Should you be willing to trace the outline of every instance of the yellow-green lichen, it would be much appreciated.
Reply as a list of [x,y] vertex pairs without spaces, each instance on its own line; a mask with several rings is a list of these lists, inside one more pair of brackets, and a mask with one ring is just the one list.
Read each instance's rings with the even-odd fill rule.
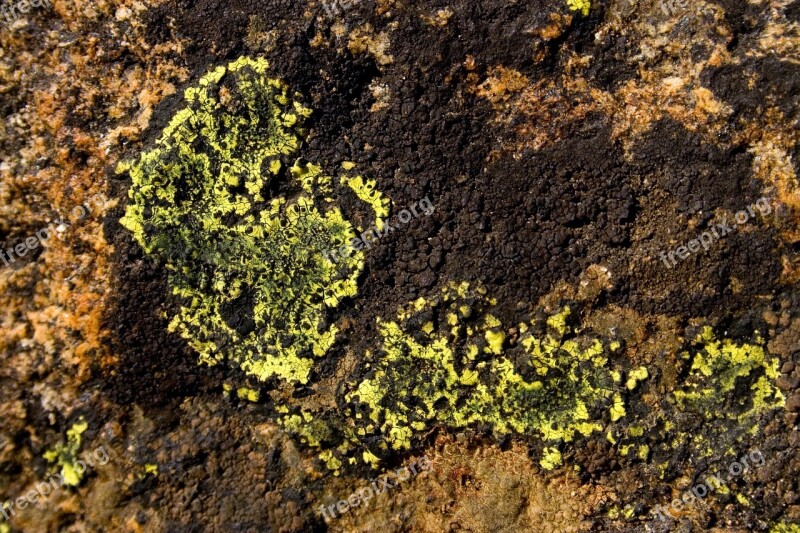
[[[313,448],[322,449],[323,443],[331,440],[331,430],[327,424],[321,419],[314,416],[311,412],[304,410],[299,411],[283,415],[278,417],[278,422],[287,431],[295,435],[305,444]],[[286,408],[277,410],[280,412],[289,410]]]
[[[228,359],[261,381],[274,376],[306,384],[315,357],[322,357],[334,342],[339,329],[327,322],[326,309],[335,308],[342,299],[357,294],[356,280],[363,267],[363,252],[357,249],[334,260],[328,254],[349,244],[356,236],[354,228],[330,198],[336,181],[324,173],[319,165],[294,160],[306,134],[301,125],[312,111],[300,104],[282,81],[269,77],[267,60],[243,57],[225,66],[216,67],[184,92],[184,107],[176,113],[154,145],[136,160],[121,163],[116,171],[128,173],[132,181],[126,213],[121,221],[145,251],[166,263],[171,291],[181,299],[181,307],[170,323],[170,330],[178,332],[199,353],[201,362],[212,364]],[[376,220],[388,213],[388,202],[371,183],[358,178],[343,178],[375,211]],[[270,197],[274,180],[284,180],[287,197]]]
[[591,4],[591,0],[566,0],[568,6],[570,10],[575,11],[580,11],[584,16],[588,15],[590,10]]
[[[376,188],[376,182],[373,180],[366,181],[360,176],[351,177],[341,177],[342,183],[350,187],[359,199],[369,204],[375,213],[375,224],[378,229],[383,229],[383,222],[389,213],[389,200],[382,195]],[[348,169],[343,165],[346,170]]]
[[[784,399],[774,382],[778,376],[779,360],[767,352],[757,331],[750,343],[729,339],[718,339],[711,327],[703,327],[699,334],[692,334],[690,346],[679,355],[686,365],[680,372],[682,376],[668,393],[667,400],[657,406],[637,404],[635,418],[648,428],[643,439],[636,439],[637,445],[644,439],[655,455],[675,456],[677,450],[682,450],[700,463],[730,463],[738,458],[738,450],[760,432],[763,426],[762,413],[783,406]],[[672,458],[668,463],[659,465],[659,469],[673,469],[683,464]]]
[[624,406],[624,402],[620,394],[615,394],[613,404],[610,410],[611,420],[615,422],[619,420],[626,415],[626,411]]
[[259,401],[260,397],[260,391],[256,390],[245,387],[240,387],[237,391],[237,397],[240,399],[246,400],[254,403]]
[[[378,320],[378,330],[382,340],[379,350],[366,356],[370,369],[365,378],[354,385],[344,399],[355,408],[353,420],[362,412],[372,431],[352,431],[352,439],[364,441],[364,436],[380,436],[387,449],[402,450],[410,448],[414,436],[438,423],[455,429],[471,426],[489,427],[498,435],[515,434],[537,436],[549,441],[570,442],[580,435],[585,436],[603,428],[601,422],[591,419],[590,412],[603,405],[612,415],[614,382],[607,366],[606,349],[600,339],[584,337],[567,338],[573,333],[566,322],[570,309],[565,308],[545,320],[546,334],[533,334],[545,324],[520,324],[521,336],[513,359],[502,350],[505,337],[503,323],[487,312],[494,302],[480,289],[471,290],[467,284],[451,284],[429,300],[421,299],[400,310],[396,321]],[[444,331],[427,331],[418,327],[429,322],[447,325]]]
[[640,445],[639,448],[638,452],[638,456],[642,461],[646,461],[649,455],[650,450],[648,445]]
[[[773,383],[778,376],[779,360],[766,354],[761,341],[758,337],[755,344],[738,344],[728,339],[717,340],[711,328],[706,326],[695,340],[694,354],[685,351],[681,357],[691,361],[690,375],[682,388],[673,393],[679,409],[701,413],[708,419],[733,417],[740,420],[766,410],[784,405],[784,397]],[[746,386],[752,394],[734,394],[740,385]]]
[[626,383],[626,387],[630,390],[635,389],[638,383],[647,379],[649,375],[647,369],[644,367],[639,367],[639,368],[632,370],[628,373],[628,379]]
[[52,449],[45,452],[43,456],[48,462],[56,464],[60,469],[60,473],[63,478],[64,482],[67,486],[78,486],[83,478],[86,466],[80,468],[78,456],[82,445],[82,435],[88,428],[88,424],[82,417],[66,431],[66,443],[60,443]]
[[631,437],[638,437],[643,435],[644,433],[644,429],[642,426],[636,425],[632,425],[628,427],[628,435]]
[[771,526],[769,533],[800,533],[800,523],[795,523],[783,522],[781,523],[776,523]]
[[553,447],[546,447],[543,451],[541,460],[540,461],[540,465],[546,470],[552,470],[557,467],[563,464],[561,452],[557,448]]
[[325,464],[328,469],[334,471],[338,471],[342,466],[342,462],[334,455],[334,451],[329,449],[322,452],[319,455],[320,460]]

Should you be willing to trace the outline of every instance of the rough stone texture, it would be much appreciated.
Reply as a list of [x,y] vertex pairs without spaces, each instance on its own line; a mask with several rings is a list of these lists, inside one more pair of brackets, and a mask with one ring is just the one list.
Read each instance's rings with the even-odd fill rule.
[[[800,0],[710,2],[594,1],[587,17],[558,0],[355,1],[331,18],[320,2],[271,0],[51,0],[0,31],[0,248],[6,251],[55,221],[65,221],[54,238],[0,269],[0,501],[17,499],[56,472],[43,457],[82,416],[88,423],[83,450],[104,446],[111,460],[91,471],[77,489],[62,489],[11,517],[10,531],[659,531],[796,531],[800,520],[800,366],[800,114]],[[181,104],[182,91],[210,69],[244,55],[261,57],[314,110],[301,156],[333,170],[349,160],[391,200],[395,212],[429,195],[437,210],[382,238],[367,255],[357,294],[329,317],[342,331],[340,340],[314,367],[312,384],[254,383],[233,367],[197,365],[197,353],[166,327],[180,302],[167,291],[167,273],[120,224],[131,182],[113,168],[149,148]],[[573,328],[621,341],[620,368],[647,367],[650,377],[625,395],[626,417],[612,423],[607,413],[590,413],[604,429],[570,443],[543,442],[537,435],[496,436],[485,426],[457,432],[435,425],[414,438],[412,450],[391,452],[377,470],[358,462],[333,474],[318,459],[318,451],[282,426],[275,407],[288,404],[342,421],[344,383],[364,377],[363,353],[376,347],[376,317],[391,318],[401,305],[433,294],[452,280],[480,284],[497,303],[492,313],[509,327],[573,304]],[[679,411],[673,396],[692,373],[692,361],[682,356],[704,325],[737,345],[762,343],[779,370],[774,381],[786,403],[735,423]],[[661,521],[651,512],[753,448],[766,462],[733,481],[728,488]],[[397,468],[425,455],[434,467],[360,508],[327,522],[317,509],[345,498],[387,469]],[[772,210],[668,269],[658,255],[684,244],[763,197],[768,197]],[[549,472],[539,464],[544,450],[556,446],[564,463]],[[83,220],[71,215],[72,209],[101,193],[105,198]],[[237,398],[235,388],[244,384],[263,393],[256,404]],[[746,379],[721,403],[751,394]],[[506,348],[514,348],[519,331],[508,331]],[[10,529],[0,516],[0,533]]]

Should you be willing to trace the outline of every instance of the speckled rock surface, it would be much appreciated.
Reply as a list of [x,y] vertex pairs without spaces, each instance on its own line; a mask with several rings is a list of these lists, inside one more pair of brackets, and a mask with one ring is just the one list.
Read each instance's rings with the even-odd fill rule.
[[0,10],[0,414],[0,533],[67,531],[423,531],[800,532],[800,0],[533,0],[297,0],[23,0]]

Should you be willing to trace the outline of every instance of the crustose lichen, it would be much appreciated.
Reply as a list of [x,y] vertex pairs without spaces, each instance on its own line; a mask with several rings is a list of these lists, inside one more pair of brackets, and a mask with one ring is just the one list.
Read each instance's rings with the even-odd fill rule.
[[[305,135],[302,124],[312,111],[298,102],[282,81],[269,77],[267,60],[244,58],[214,69],[184,92],[185,107],[176,113],[153,147],[136,160],[119,164],[118,173],[128,172],[132,181],[129,205],[121,222],[148,254],[153,254],[167,265],[171,291],[181,299],[180,311],[173,317],[169,329],[179,332],[200,355],[201,361],[212,365],[227,358],[261,381],[273,376],[306,384],[315,358],[325,354],[337,338],[337,326],[326,323],[326,309],[335,308],[342,299],[357,294],[356,280],[363,267],[363,252],[357,252],[335,264],[324,257],[322,251],[340,247],[355,237],[355,229],[334,202],[335,187],[356,183],[362,185],[356,193],[384,212],[388,201],[359,177],[334,181],[316,164],[295,159]],[[289,181],[289,195],[275,197],[269,193],[275,180]]]

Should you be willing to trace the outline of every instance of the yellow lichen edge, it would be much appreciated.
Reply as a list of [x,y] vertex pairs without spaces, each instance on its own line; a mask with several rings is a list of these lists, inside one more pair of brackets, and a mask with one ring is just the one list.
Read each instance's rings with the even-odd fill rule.
[[[496,434],[536,435],[548,441],[567,442],[603,429],[600,421],[590,420],[588,408],[606,404],[614,421],[624,415],[621,394],[613,394],[614,380],[606,367],[608,350],[599,339],[584,338],[566,339],[572,332],[566,323],[569,307],[547,319],[548,333],[540,338],[532,334],[533,328],[521,323],[519,331],[526,331],[518,341],[527,356],[530,379],[523,378],[503,349],[505,336],[502,323],[488,311],[495,303],[481,288],[471,289],[467,283],[452,283],[431,299],[418,299],[399,311],[395,322],[378,319],[378,330],[382,340],[378,353],[365,355],[371,369],[367,378],[354,384],[344,399],[356,408],[349,416],[355,426],[348,435],[352,442],[363,442],[365,437],[381,435],[379,450],[405,450],[410,448],[413,436],[437,424],[457,429],[475,425],[491,427]],[[411,327],[421,313],[442,316],[440,323],[450,328],[442,333],[423,326],[416,334]],[[551,450],[544,464],[554,464],[555,453]]]
[[[735,417],[740,421],[766,410],[783,406],[785,402],[784,396],[774,384],[779,372],[779,359],[768,355],[763,348],[761,339],[757,337],[756,344],[737,344],[728,339],[717,340],[711,328],[706,326],[695,340],[696,352],[692,356],[688,351],[682,354],[682,358],[691,360],[692,365],[687,383],[673,394],[680,409],[701,412],[708,419]],[[738,380],[749,380],[753,394],[732,398],[731,393],[735,390]],[[734,409],[724,408],[725,401],[735,400]]]
[[591,2],[590,0],[566,0],[568,6],[570,10],[575,11],[580,11],[584,16],[588,16],[589,12],[590,12]]
[[[571,309],[567,306],[545,317],[517,325],[517,343],[506,344],[508,328],[492,312],[497,302],[482,288],[463,283],[451,283],[430,297],[421,297],[400,308],[394,320],[376,319],[380,341],[376,349],[366,351],[357,379],[346,383],[340,420],[326,415],[325,423],[305,412],[282,411],[281,423],[309,446],[320,450],[319,459],[337,474],[344,463],[364,462],[379,469],[383,455],[412,448],[415,440],[435,426],[456,430],[472,427],[492,430],[497,436],[511,434],[533,436],[546,442],[540,464],[545,470],[558,467],[561,445],[602,430],[613,445],[620,436],[619,453],[630,460],[649,461],[654,443],[641,440],[652,428],[643,424],[611,425],[627,416],[624,396],[650,377],[647,367],[616,368],[610,357],[617,359],[621,345],[618,341],[600,338],[581,327],[579,335],[570,324]],[[730,340],[717,341],[708,327],[696,338],[697,348],[682,355],[693,364],[688,380],[680,385],[675,395],[678,408],[697,410],[708,396],[713,408],[730,399],[736,379],[749,378],[754,392],[745,414],[776,405],[783,399],[770,383],[777,375],[777,363],[763,352],[760,339],[753,345],[739,345]],[[703,435],[684,435],[701,456],[710,455],[713,443],[704,441]],[[325,445],[335,433],[345,435],[331,447]],[[663,431],[670,432],[674,423],[665,417]],[[711,395],[714,388],[722,395]],[[334,424],[336,432],[325,424]]]
[[[331,440],[331,429],[321,420],[314,417],[312,413],[306,410],[298,410],[294,412],[290,412],[289,408],[283,406],[278,411],[284,414],[278,417],[278,423],[287,431],[294,434],[299,438],[301,442],[312,448],[322,449],[323,442]],[[319,455],[328,464],[335,464],[334,458],[329,454]],[[334,469],[339,469],[340,464]]]
[[[181,306],[168,328],[180,334],[199,355],[200,362],[211,365],[227,359],[261,381],[274,377],[306,384],[315,358],[323,356],[336,340],[337,326],[326,324],[325,309],[338,307],[340,300],[356,295],[358,277],[363,268],[364,251],[356,250],[334,262],[327,254],[349,243],[356,235],[354,227],[330,200],[335,183],[318,165],[295,158],[306,134],[301,124],[312,111],[299,103],[281,80],[268,77],[268,61],[243,57],[227,65],[214,68],[184,93],[185,107],[176,113],[154,145],[135,160],[119,163],[117,173],[127,172],[131,179],[130,202],[121,221],[145,251],[166,263],[171,292],[180,298]],[[374,187],[374,182],[360,179],[357,195],[373,208],[377,219],[385,215],[388,202]],[[286,167],[296,194],[287,198],[268,198],[269,183]]]
[[630,390],[634,390],[639,382],[643,381],[649,377],[649,374],[646,368],[642,366],[628,373],[628,379],[626,383],[626,387]]
[[237,397],[240,399],[249,401],[254,403],[259,401],[260,397],[260,391],[256,390],[245,387],[240,387],[237,391]]
[[385,218],[389,216],[389,199],[384,197],[380,191],[376,190],[376,184],[375,180],[369,180],[365,181],[361,176],[349,177],[343,175],[340,179],[342,183],[350,187],[359,199],[369,204],[375,213],[375,224],[378,230],[382,230]]
[[82,442],[82,435],[88,428],[88,424],[82,417],[66,431],[67,443],[60,443],[52,449],[45,452],[42,456],[50,463],[54,463],[60,467],[60,473],[63,478],[64,482],[67,486],[78,486],[83,478],[85,469],[78,469],[78,454],[81,448]]
[[769,533],[800,533],[800,524],[796,523],[782,522],[784,523],[776,523],[771,526]]
[[546,447],[543,451],[542,458],[540,461],[540,465],[546,470],[552,470],[557,467],[563,464],[561,452],[557,448],[553,447]]

